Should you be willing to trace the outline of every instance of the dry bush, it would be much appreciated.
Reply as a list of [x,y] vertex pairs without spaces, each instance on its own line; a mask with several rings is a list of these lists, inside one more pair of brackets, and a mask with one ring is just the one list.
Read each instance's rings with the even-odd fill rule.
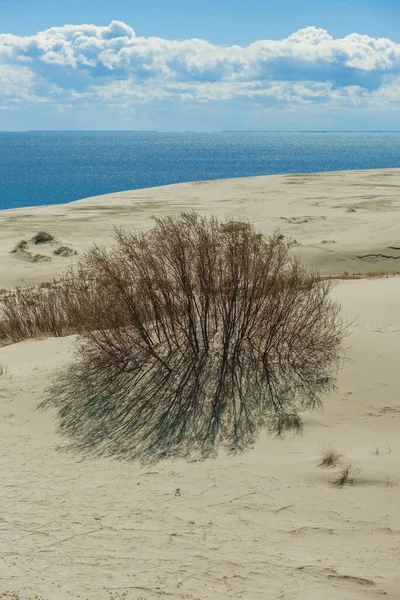
[[[81,329],[79,319],[83,317],[82,306],[88,286],[74,275],[74,288],[73,293],[70,287],[70,282],[73,274],[67,274],[66,276],[40,286],[30,285],[8,291],[0,297],[0,343],[4,344],[18,342],[26,339],[44,336],[61,336],[75,333]],[[79,304],[79,311],[75,309],[75,304]]]
[[[96,283],[85,280],[85,275],[79,265],[76,269],[57,279],[36,285],[32,284],[12,290],[5,290],[0,296],[0,344],[4,345],[21,341],[27,339],[48,336],[63,336],[79,332],[88,327],[91,319],[90,311],[93,304],[92,296],[97,295]],[[108,299],[110,304],[114,303],[111,295]]]
[[326,468],[336,467],[341,460],[342,454],[338,452],[334,447],[330,447],[325,449],[322,456],[319,466]]
[[[116,245],[110,252],[96,246],[85,257],[69,289],[76,302],[74,310],[83,332],[77,361],[59,377],[42,406],[55,405],[59,411],[61,431],[74,437],[76,448],[153,460],[166,456],[187,455],[195,452],[202,456],[210,455],[221,445],[230,450],[243,449],[253,442],[262,426],[278,432],[301,429],[300,411],[320,406],[322,395],[334,388],[335,372],[340,360],[343,329],[339,305],[330,299],[331,283],[309,272],[288,255],[289,244],[276,234],[267,240],[248,224],[201,218],[192,213],[157,220],[154,228],[146,233],[116,232]],[[84,280],[91,284],[90,292],[73,291]]]
[[2,297],[0,307],[0,339],[3,343],[16,342],[26,339],[43,335],[62,335],[64,330],[64,316],[60,304],[59,297],[54,288],[46,290],[32,286],[28,286],[11,291]]

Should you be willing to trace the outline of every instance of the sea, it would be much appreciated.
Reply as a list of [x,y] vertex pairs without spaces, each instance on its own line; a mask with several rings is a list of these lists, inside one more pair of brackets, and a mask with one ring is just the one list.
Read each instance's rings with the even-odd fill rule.
[[0,209],[67,203],[82,198],[125,190],[153,187],[184,182],[275,174],[299,173],[400,167],[400,132],[227,132],[205,133],[186,132],[178,133],[143,132],[54,132],[33,131],[29,132],[0,132]]

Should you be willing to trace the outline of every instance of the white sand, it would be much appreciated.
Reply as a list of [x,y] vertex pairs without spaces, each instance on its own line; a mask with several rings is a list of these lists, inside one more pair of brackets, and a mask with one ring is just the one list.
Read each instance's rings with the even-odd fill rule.
[[[353,322],[347,361],[340,375],[338,391],[326,399],[324,412],[305,415],[306,430],[302,437],[279,440],[263,437],[253,450],[235,458],[221,456],[203,463],[167,462],[150,468],[106,459],[82,460],[60,450],[68,442],[57,434],[53,413],[35,411],[51,378],[70,359],[74,337],[23,342],[0,349],[0,365],[7,369],[0,379],[0,451],[2,456],[0,498],[0,591],[17,589],[23,598],[38,593],[50,600],[79,597],[94,600],[108,597],[107,590],[128,591],[132,600],[164,597],[193,600],[241,598],[245,600],[355,600],[385,597],[392,600],[400,599],[400,413],[398,372],[400,361],[400,277],[340,282],[332,294],[342,302],[346,317]],[[281,227],[295,236],[328,272],[335,272],[337,260],[352,265],[351,253],[400,245],[400,195],[400,171],[378,171],[314,176],[253,179],[179,186],[120,194],[120,222],[146,227],[160,204],[163,213],[197,204],[202,210],[232,216],[248,216],[267,232],[280,216],[318,215],[327,219]],[[26,277],[40,279],[58,271],[62,258],[46,263],[29,264],[6,253],[15,242],[44,228],[80,251],[92,239],[108,242],[111,208],[105,196],[68,205],[1,213],[1,287]],[[330,483],[338,471],[318,468],[323,446],[335,445],[359,472],[353,485],[338,489]],[[325,238],[337,239],[333,254],[316,242]],[[344,213],[347,205],[358,206],[356,213]],[[379,198],[384,197],[384,207],[379,211]],[[365,263],[358,258],[357,271]]]
[[[0,287],[8,287],[29,279],[41,280],[50,278],[75,260],[52,256],[52,251],[62,244],[81,252],[93,243],[108,244],[112,241],[113,226],[144,229],[154,225],[151,217],[194,209],[203,214],[214,214],[226,218],[247,218],[263,232],[269,234],[279,227],[283,234],[295,238],[301,245],[294,250],[325,273],[362,272],[394,270],[400,271],[400,170],[351,171],[319,174],[258,177],[183,184],[118,193],[81,200],[70,204],[0,211]],[[51,261],[32,264],[10,252],[21,239],[28,240],[42,229],[59,239],[59,244],[31,247],[30,251],[51,257]],[[320,244],[325,240],[337,243]],[[345,212],[352,208],[357,212]]]

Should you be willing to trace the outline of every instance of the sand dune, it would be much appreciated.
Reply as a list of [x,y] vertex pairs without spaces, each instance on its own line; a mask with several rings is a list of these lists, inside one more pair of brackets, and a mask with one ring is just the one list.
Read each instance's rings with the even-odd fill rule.
[[[144,229],[152,226],[152,217],[194,209],[203,214],[212,214],[229,218],[247,218],[266,234],[271,234],[277,227],[284,234],[297,240],[299,245],[293,250],[325,273],[362,272],[394,270],[400,271],[400,169],[366,171],[350,171],[329,173],[257,177],[182,184],[142,190],[135,190],[80,200],[69,204],[8,210],[0,212],[0,287],[9,287],[28,279],[45,280],[67,267],[76,257],[51,256],[51,261],[40,261],[33,270],[29,262],[21,260],[10,252],[21,239],[28,240],[39,231],[44,230],[58,239],[60,243],[80,253],[95,242],[109,244],[112,240],[113,226]],[[38,252],[46,254],[42,247]]]
[[[55,414],[35,410],[52,378],[73,355],[74,337],[22,342],[0,349],[0,442],[2,459],[0,497],[0,591],[17,590],[23,598],[38,594],[50,600],[79,597],[94,600],[109,597],[109,591],[126,592],[131,600],[165,598],[194,600],[215,599],[355,600],[385,597],[392,600],[400,599],[400,440],[399,435],[400,277],[340,282],[332,294],[342,302],[345,317],[352,322],[347,361],[340,375],[338,391],[326,399],[324,411],[305,415],[305,435],[277,440],[263,436],[251,451],[236,457],[223,456],[203,462],[170,461],[150,467],[104,459],[83,459],[65,451],[69,441],[57,435]],[[67,206],[1,212],[1,286],[10,285],[24,277],[44,279],[64,267],[63,256],[39,264],[26,263],[7,253],[18,240],[41,230],[49,231],[65,244],[81,251],[93,240],[109,243],[111,222],[148,227],[151,215],[194,207],[230,217],[247,216],[266,232],[282,221],[282,232],[295,236],[310,257],[329,272],[344,265],[360,270],[364,259],[354,259],[352,254],[373,253],[398,244],[400,171],[373,172],[277,177],[186,185],[113,195],[115,205],[106,197],[81,201]],[[339,488],[332,483],[341,468],[325,469],[318,466],[325,447],[335,447],[352,466],[355,483]],[[381,208],[366,198],[367,192],[384,200]],[[322,239],[335,239],[336,244],[321,244]],[[356,207],[356,213],[346,213],[347,206]],[[304,222],[303,216],[316,217]]]

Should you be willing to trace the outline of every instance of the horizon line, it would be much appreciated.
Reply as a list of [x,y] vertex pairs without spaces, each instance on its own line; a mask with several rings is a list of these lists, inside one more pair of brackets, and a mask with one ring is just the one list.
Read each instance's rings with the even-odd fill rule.
[[25,130],[0,130],[0,133],[152,133],[169,134],[200,133],[198,134],[207,133],[400,133],[400,130],[381,130],[377,129],[367,130],[346,130],[348,129],[338,130],[323,129],[313,130],[298,130],[294,129],[290,130],[262,130],[258,129],[252,130],[243,129],[237,130],[233,129],[223,130],[183,130],[179,131],[169,130],[160,130],[114,129],[109,130],[95,129],[27,129]]

